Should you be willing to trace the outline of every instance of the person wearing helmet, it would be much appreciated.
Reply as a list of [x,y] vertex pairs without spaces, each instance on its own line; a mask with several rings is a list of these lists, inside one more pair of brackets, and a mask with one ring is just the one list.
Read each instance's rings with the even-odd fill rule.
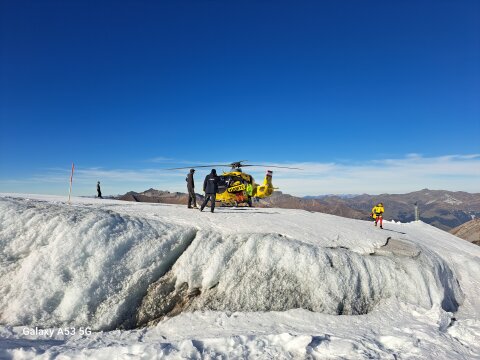
[[378,221],[380,224],[380,228],[383,229],[383,218],[384,208],[383,203],[378,203],[377,205],[372,208],[372,212],[371,214],[375,221],[375,226],[377,226]]
[[211,202],[211,212],[213,213],[215,208],[216,194],[218,192],[218,188],[219,178],[216,173],[216,169],[212,169],[210,174],[207,175],[204,180],[203,189],[205,193],[205,198],[200,208],[200,211],[203,211],[204,208],[210,199]]
[[98,198],[102,198],[103,199],[100,186],[100,181],[97,181],[97,196]]
[[188,202],[188,208],[192,208],[192,201],[193,203],[193,208],[198,208],[196,202],[196,197],[194,187],[194,175],[195,169],[190,169],[190,171],[186,178],[188,194],[189,197]]

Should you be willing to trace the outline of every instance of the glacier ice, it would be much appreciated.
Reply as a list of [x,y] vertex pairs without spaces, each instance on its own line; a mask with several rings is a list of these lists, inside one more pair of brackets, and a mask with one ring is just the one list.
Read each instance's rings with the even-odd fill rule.
[[[478,247],[423,223],[387,224],[386,230],[376,229],[368,222],[297,210],[267,209],[221,209],[215,214],[194,212],[181,206],[158,204],[137,204],[108,200],[73,198],[71,204],[65,204],[65,197],[35,195],[0,194],[0,358],[41,358],[66,357],[74,359],[149,358],[261,357],[276,358],[418,358],[476,358],[480,357],[478,315],[479,304],[478,277],[480,267]],[[53,338],[25,335],[25,330],[37,327],[55,331],[61,326],[77,327],[88,326],[98,330],[88,335],[65,336],[57,333]]]
[[0,256],[0,322],[12,325],[39,325],[43,327],[67,325],[90,326],[96,329],[108,329],[132,326],[136,309],[150,283],[156,280],[166,272],[196,236],[197,229],[123,215],[107,210],[75,206],[71,207],[36,201],[23,201],[5,198],[0,200],[0,246],[3,250]]
[[156,219],[120,213],[112,210],[86,205],[69,206],[35,200],[28,201],[0,197],[0,245],[3,250],[0,256],[0,322],[9,325],[38,325],[49,327],[67,325],[88,326],[102,330],[140,326],[186,311],[207,310],[253,312],[278,311],[300,308],[320,313],[344,315],[356,315],[368,313],[386,299],[393,298],[426,308],[437,305],[448,311],[455,311],[464,297],[453,270],[437,253],[425,247],[394,239],[370,253],[361,253],[339,246],[334,248],[322,246],[314,242],[275,233],[229,233],[180,224],[165,217]]
[[[369,313],[380,301],[391,297],[426,308],[438,304],[448,311],[455,311],[464,296],[451,269],[438,255],[426,249],[406,253],[407,243],[403,243],[401,255],[396,255],[386,250],[376,253],[365,255],[341,248],[332,249],[319,247],[277,234],[247,234],[222,236],[218,234],[199,232],[196,238],[166,276],[151,286],[139,310],[138,323],[144,324],[155,319],[175,315],[182,311],[205,310],[232,311],[284,311],[290,309],[301,308],[316,312],[343,315],[356,315]],[[175,298],[176,308],[161,300]]]

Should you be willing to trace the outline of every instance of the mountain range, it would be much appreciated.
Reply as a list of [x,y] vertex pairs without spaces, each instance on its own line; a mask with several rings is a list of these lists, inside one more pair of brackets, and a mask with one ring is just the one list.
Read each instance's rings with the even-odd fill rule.
[[455,192],[440,190],[434,190],[424,189],[419,191],[403,194],[390,194],[370,195],[366,194],[350,197],[328,196],[318,199],[319,201],[332,207],[343,205],[360,212],[363,214],[363,218],[367,218],[373,206],[378,202],[382,202],[385,207],[385,219],[405,222],[409,222],[415,220],[415,203],[418,205],[419,217],[422,221],[446,231],[447,231],[475,218],[480,216],[480,193]]

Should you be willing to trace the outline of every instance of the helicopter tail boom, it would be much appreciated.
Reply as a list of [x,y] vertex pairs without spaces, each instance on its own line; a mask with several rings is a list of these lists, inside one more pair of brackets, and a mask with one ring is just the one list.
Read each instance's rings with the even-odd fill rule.
[[263,184],[259,186],[257,186],[255,196],[258,198],[264,198],[269,196],[273,193],[274,189],[272,182],[272,177],[273,173],[271,170],[267,170],[264,180],[263,179]]

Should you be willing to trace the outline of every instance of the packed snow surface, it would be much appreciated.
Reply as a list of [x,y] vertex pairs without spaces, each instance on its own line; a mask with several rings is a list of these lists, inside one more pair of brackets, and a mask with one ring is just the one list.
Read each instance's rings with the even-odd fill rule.
[[480,248],[424,223],[385,223],[383,231],[368,222],[299,210],[246,208],[220,208],[213,214],[175,205],[135,203],[74,197],[70,205],[63,198],[51,196],[3,194],[0,200],[0,358],[111,358],[324,358],[480,358]]

